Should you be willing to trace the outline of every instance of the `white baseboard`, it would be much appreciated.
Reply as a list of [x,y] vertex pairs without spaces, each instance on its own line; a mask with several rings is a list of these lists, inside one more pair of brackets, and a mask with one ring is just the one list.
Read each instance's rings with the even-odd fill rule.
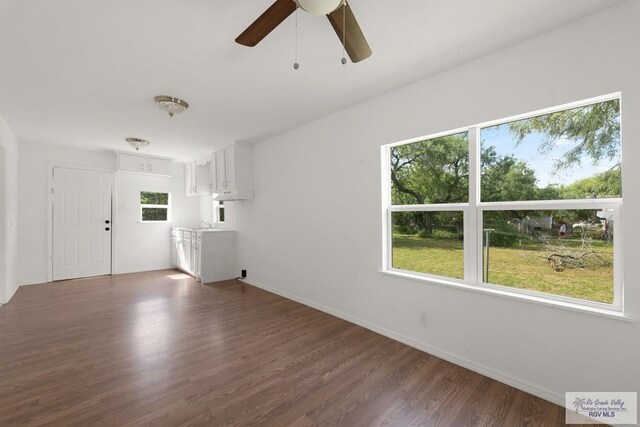
[[19,285],[16,285],[13,289],[6,297],[6,301],[4,302],[5,304],[9,302],[15,294],[19,287]]
[[19,286],[18,285],[13,289],[12,289],[8,295],[6,295],[5,299],[0,298],[0,306],[4,305],[2,304],[7,304],[12,298],[17,290]]
[[[134,268],[119,270],[115,270],[110,274],[114,275],[134,273],[138,273],[154,271],[161,270],[169,270],[177,268],[173,265],[167,264],[169,265],[154,266],[150,266],[139,268]],[[26,286],[37,285],[51,283],[53,282],[45,280],[34,282],[20,283],[19,286]],[[72,278],[68,280],[73,280]]]
[[441,349],[410,338],[356,317],[341,312],[314,302],[265,285],[249,279],[242,279],[245,283],[316,309],[355,324],[412,347],[485,376],[530,394],[564,407],[565,403],[564,393],[558,393],[533,384],[497,370],[456,355]]
[[115,275],[121,274],[138,273],[154,271],[163,270],[175,269],[174,265],[168,264],[169,265],[155,266],[151,266],[138,268],[118,269],[111,274]]
[[37,285],[50,283],[52,282],[47,282],[46,278],[44,281],[33,282],[21,283],[20,283],[18,287],[27,286]]

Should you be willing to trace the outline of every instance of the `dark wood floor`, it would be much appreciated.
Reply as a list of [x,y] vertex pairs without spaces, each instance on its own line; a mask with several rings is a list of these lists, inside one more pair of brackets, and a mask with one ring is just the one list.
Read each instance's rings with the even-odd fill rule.
[[564,413],[562,408],[334,317],[280,297],[237,282],[202,285],[176,271],[168,270],[21,287],[11,302],[0,308],[0,425],[134,425],[145,424],[168,425],[343,425],[347,426],[396,425],[476,426],[563,425]]

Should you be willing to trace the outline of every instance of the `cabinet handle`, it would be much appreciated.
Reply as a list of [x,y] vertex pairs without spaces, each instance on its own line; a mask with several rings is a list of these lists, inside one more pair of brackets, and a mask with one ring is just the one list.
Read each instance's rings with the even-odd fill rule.
[[144,171],[144,163],[141,163],[141,170]]
[[149,167],[149,171],[152,171],[152,165],[150,162]]

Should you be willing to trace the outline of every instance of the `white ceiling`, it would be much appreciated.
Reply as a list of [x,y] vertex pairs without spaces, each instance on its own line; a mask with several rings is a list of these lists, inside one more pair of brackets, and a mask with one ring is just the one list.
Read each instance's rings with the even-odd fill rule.
[[[95,149],[129,149],[124,140],[127,135],[149,139],[152,143],[145,152],[185,160],[200,157],[232,141],[253,142],[278,133],[559,26],[620,2],[616,0],[413,0],[384,1],[351,0],[351,6],[374,52],[372,57],[360,63],[342,66],[342,47],[326,18],[299,13],[299,70],[294,72],[294,17],[289,18],[254,49],[235,44],[233,39],[271,4],[272,0],[231,1],[227,0],[0,0],[0,112],[20,140]],[[188,112],[171,119],[157,108],[151,98],[160,94],[178,96],[192,104]]]

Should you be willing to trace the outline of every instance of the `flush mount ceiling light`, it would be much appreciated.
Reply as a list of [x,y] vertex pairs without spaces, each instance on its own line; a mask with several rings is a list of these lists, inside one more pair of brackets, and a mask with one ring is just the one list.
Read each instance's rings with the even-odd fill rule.
[[154,97],[155,103],[162,109],[168,113],[172,117],[185,111],[189,108],[189,104],[185,101],[181,99],[175,97],[169,96],[162,95]]
[[125,139],[129,144],[130,146],[136,149],[137,152],[141,148],[147,146],[151,143],[147,140],[132,137],[128,137]]

